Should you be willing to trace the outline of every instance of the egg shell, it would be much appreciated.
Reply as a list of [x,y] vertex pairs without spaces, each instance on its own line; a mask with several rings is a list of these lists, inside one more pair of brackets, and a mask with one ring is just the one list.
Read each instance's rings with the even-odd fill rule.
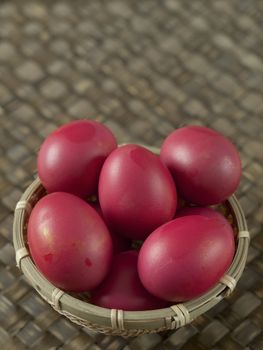
[[159,157],[145,148],[137,145],[130,144],[118,148],[112,152],[105,162],[101,171],[99,182],[99,200],[104,217],[108,225],[113,231],[126,236],[132,239],[145,239],[149,233],[162,224],[172,219],[175,213],[177,201],[176,187],[168,170],[159,159]]
[[138,270],[141,281],[146,289],[155,296],[173,302],[179,302],[188,300],[196,297],[206,292],[215,285],[228,269],[234,256],[235,248],[233,230],[226,220],[219,218],[196,215],[188,215],[171,221],[163,225],[154,231],[145,241],[139,253]]
[[176,183],[179,195],[188,202],[200,205],[207,205],[218,204],[226,199],[235,192],[239,184],[241,176],[241,161],[236,147],[225,137],[214,130],[205,127],[197,126],[187,126],[176,130],[169,135],[165,140],[161,148],[160,157],[169,169]]
[[47,279],[57,287],[67,291],[83,292],[96,287],[102,282],[110,268],[112,259],[112,242],[111,237],[106,226],[94,209],[83,200],[71,194],[61,192],[57,192],[47,195],[39,200],[33,209],[29,218],[28,227],[28,242],[32,258],[38,268]]
[[67,192],[77,195],[83,198],[97,193],[98,181],[101,168],[106,158],[117,146],[116,139],[110,130],[102,124],[91,120],[77,120],[64,125],[56,130],[47,137],[41,146],[37,160],[38,173],[42,183],[49,193],[60,191]]
[[137,270],[138,252],[134,251],[127,251],[115,256],[113,262],[111,270],[101,285],[96,289],[92,291],[90,302],[96,305],[107,308],[133,311],[157,309],[162,308],[167,306],[167,302],[159,299],[153,296],[144,288],[139,279]]

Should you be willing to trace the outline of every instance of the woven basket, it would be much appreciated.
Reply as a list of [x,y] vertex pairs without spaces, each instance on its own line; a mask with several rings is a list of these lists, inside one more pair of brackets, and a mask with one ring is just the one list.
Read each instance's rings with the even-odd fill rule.
[[[136,336],[142,334],[151,333],[155,333],[167,330],[177,329],[189,323],[199,316],[213,307],[225,297],[230,295],[234,289],[244,269],[247,257],[249,244],[249,235],[245,218],[242,210],[238,201],[234,195],[219,207],[220,211],[225,215],[232,225],[236,238],[236,252],[232,263],[229,269],[226,273],[216,285],[206,293],[199,297],[186,302],[174,305],[168,308],[148,311],[127,311],[102,308],[81,300],[81,296],[73,293],[67,293],[57,288],[48,281],[39,271],[31,259],[27,244],[27,224],[30,213],[37,201],[47,193],[38,178],[26,189],[26,190],[17,204],[14,217],[13,236],[17,265],[22,271],[32,286],[41,296],[46,301],[58,312],[68,318],[73,322],[99,332],[110,335],[120,335],[124,337]],[[157,154],[157,149],[148,147]]]

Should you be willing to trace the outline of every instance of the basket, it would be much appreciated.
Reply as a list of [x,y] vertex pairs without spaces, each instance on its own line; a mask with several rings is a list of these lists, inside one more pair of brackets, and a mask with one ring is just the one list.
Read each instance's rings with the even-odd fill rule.
[[[37,268],[31,259],[27,243],[27,224],[30,213],[36,202],[47,193],[37,177],[33,182],[26,190],[17,204],[15,209],[13,229],[13,238],[16,255],[17,266],[21,269],[28,281],[44,300],[48,302],[56,311],[65,316],[75,323],[95,331],[110,335],[117,335],[125,337],[130,337],[145,334],[177,329],[189,323],[199,316],[213,307],[223,299],[231,294],[243,272],[247,258],[249,243],[249,235],[245,218],[240,205],[235,195],[231,196],[226,202],[221,205],[221,211],[228,219],[233,226],[236,237],[236,250],[234,258],[230,267],[226,273],[214,287],[204,294],[197,298],[162,309],[146,311],[126,311],[99,307],[82,300],[80,295],[65,292],[57,288],[46,279]],[[156,153],[158,153],[157,149],[147,147]]]

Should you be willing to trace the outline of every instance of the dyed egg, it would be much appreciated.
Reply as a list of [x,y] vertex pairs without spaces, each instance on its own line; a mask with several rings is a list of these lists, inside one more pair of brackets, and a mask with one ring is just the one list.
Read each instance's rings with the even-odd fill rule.
[[78,120],[64,125],[56,130],[46,138],[40,149],[37,161],[38,173],[42,183],[49,193],[59,191],[71,193],[81,197],[85,197],[97,193],[98,180],[101,168],[106,158],[117,146],[115,138],[111,131],[105,126],[97,122],[89,120]]
[[188,126],[176,130],[169,135],[165,140],[161,148],[160,157],[169,169],[175,181],[180,196],[187,201],[199,205],[210,205],[219,203],[223,201],[233,194],[237,188],[241,177],[241,161],[237,149],[229,140],[219,133],[214,130],[205,127],[197,126]]
[[113,231],[126,236],[132,239],[145,239],[155,228],[172,219],[175,213],[177,200],[176,189],[172,178],[168,170],[160,160],[158,156],[141,146],[131,144],[120,147],[112,152],[105,162],[101,171],[99,182],[99,200],[104,217],[109,226]]
[[67,291],[83,292],[96,287],[102,282],[110,268],[112,259],[112,241],[108,229],[95,210],[83,200],[71,194],[60,192],[47,195],[38,201],[36,205],[33,209],[29,218],[28,229],[28,242],[32,258],[38,268],[47,279],[57,287]]
[[145,290],[139,279],[137,269],[138,252],[134,251],[126,251],[128,252],[123,252],[114,257],[112,267],[107,277],[99,287],[91,292],[91,303],[103,307],[112,309],[119,309],[133,311],[157,309],[166,306],[168,303],[155,297]]
[[235,251],[234,235],[231,227],[226,220],[217,219],[213,216],[190,215],[188,216],[180,217],[163,225],[157,229],[146,239],[139,253],[138,270],[141,281],[146,289],[155,296],[172,302],[176,302],[185,301],[196,297],[206,292],[216,284],[225,273],[231,264]]

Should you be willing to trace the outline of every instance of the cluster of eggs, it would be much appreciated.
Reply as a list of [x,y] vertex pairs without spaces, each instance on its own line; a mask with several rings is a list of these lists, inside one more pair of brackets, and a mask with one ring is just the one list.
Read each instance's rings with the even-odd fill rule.
[[[31,255],[38,268],[51,283],[65,291],[90,292],[90,301],[98,306],[127,310],[144,310],[164,307],[170,303],[188,300],[196,297],[213,287],[228,269],[234,256],[235,244],[232,227],[224,217],[209,206],[221,203],[234,193],[239,183],[241,175],[241,162],[236,148],[226,137],[211,129],[199,126],[188,126],[174,130],[163,142],[159,156],[144,147],[134,144],[119,146],[113,134],[105,125],[89,120],[78,120],[62,126],[47,137],[41,146],[38,156],[38,174],[47,194],[37,202],[30,216],[28,226],[28,243]],[[181,201],[189,204],[189,208],[182,208]]]

